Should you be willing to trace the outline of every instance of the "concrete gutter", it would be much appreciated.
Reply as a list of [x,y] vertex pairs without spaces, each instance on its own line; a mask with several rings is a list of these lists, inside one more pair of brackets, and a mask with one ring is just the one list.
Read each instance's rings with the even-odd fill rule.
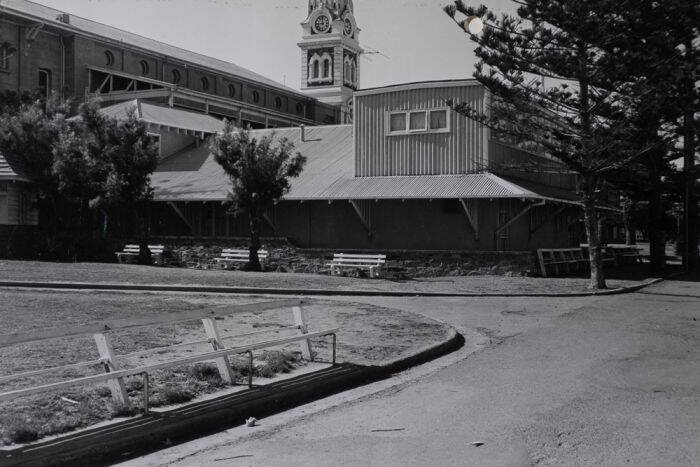
[[409,356],[392,361],[380,366],[362,366],[350,364],[341,364],[322,370],[212,399],[197,402],[169,410],[150,414],[107,425],[12,449],[0,449],[0,466],[28,465],[109,465],[138,457],[174,445],[219,432],[244,423],[246,418],[252,415],[261,418],[347,390],[390,377],[395,373],[459,349],[464,345],[464,337],[451,327],[448,336],[440,343],[420,349]]
[[92,283],[81,282],[23,281],[14,281],[0,280],[0,287],[13,288],[26,288],[82,290],[135,291],[204,293],[235,294],[277,295],[331,296],[421,297],[580,297],[631,293],[664,280],[664,278],[657,278],[633,286],[611,289],[564,293],[499,293],[453,292],[423,292],[417,291],[411,292],[393,291],[319,289],[266,288],[260,287],[214,286],[200,286],[153,284]]

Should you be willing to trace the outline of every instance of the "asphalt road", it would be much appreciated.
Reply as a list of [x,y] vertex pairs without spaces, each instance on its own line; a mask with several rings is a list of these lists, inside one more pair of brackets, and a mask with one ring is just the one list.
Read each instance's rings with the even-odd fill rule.
[[129,465],[242,465],[278,466],[299,465],[357,466],[574,465],[700,465],[700,282],[664,282],[634,294],[578,299],[365,299],[379,305],[416,311],[454,325],[465,333],[468,342],[463,350],[381,382],[350,391],[260,421],[256,428],[239,427],[132,461]]

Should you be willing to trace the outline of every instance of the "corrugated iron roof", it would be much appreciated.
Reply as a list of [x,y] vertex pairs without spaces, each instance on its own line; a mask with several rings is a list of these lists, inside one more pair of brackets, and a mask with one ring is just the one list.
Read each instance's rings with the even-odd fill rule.
[[[252,136],[261,137],[275,133],[277,138],[285,137],[295,144],[295,150],[307,157],[307,163],[300,177],[292,180],[290,192],[286,198],[291,199],[319,199],[326,188],[342,178],[353,176],[354,162],[352,151],[352,125],[305,127],[305,141],[301,141],[301,128],[272,129],[251,131]],[[188,148],[162,161],[152,178],[156,201],[222,201],[226,199],[229,191],[230,183],[226,175],[205,146]]]
[[536,194],[508,182],[490,173],[476,173],[478,174],[447,175],[389,176],[348,178],[337,181],[321,193],[321,197],[325,199],[417,199],[444,198],[448,199],[461,198],[527,198],[536,197]]
[[149,102],[138,99],[135,99],[103,108],[99,111],[108,116],[118,118],[125,118],[132,109],[137,109],[137,116],[144,121],[150,123],[174,128],[204,132],[205,133],[215,133],[223,130],[225,122],[210,115],[164,106],[157,105]]
[[[551,189],[504,178],[490,173],[449,175],[354,177],[354,162],[351,125],[307,127],[305,141],[301,141],[299,128],[271,130],[256,130],[251,133],[259,137],[275,132],[278,137],[286,137],[294,143],[297,150],[307,157],[307,164],[299,178],[292,180],[292,187],[285,200],[403,199],[456,199],[503,198],[544,199],[573,202],[571,192],[565,197],[564,190]],[[230,183],[226,175],[205,146],[187,148],[163,161],[153,175],[152,180],[156,201],[222,201],[227,198]]]
[[308,97],[298,91],[238,65],[177,47],[133,33],[80,17],[70,12],[70,24],[65,24],[56,18],[64,12],[36,3],[24,0],[2,0],[2,9],[6,11],[12,11],[39,19],[43,22],[64,29],[81,31],[117,41],[149,51],[192,63],[201,66],[269,86],[276,89],[308,98]]

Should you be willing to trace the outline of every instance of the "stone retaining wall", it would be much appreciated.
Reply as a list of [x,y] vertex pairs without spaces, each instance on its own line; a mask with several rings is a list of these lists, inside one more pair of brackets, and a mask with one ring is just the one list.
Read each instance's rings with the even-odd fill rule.
[[[436,251],[384,251],[387,255],[390,275],[409,277],[459,276],[472,275],[506,275],[510,276],[531,275],[537,271],[536,256],[531,252],[458,252]],[[266,270],[282,272],[313,273],[327,273],[329,269],[327,264],[332,258],[334,251],[317,249],[298,249],[280,240],[262,241],[263,247],[269,254],[268,259],[263,265]],[[172,266],[206,268],[216,267],[214,259],[219,256],[223,248],[232,248],[247,249],[247,239],[229,241],[225,244],[218,242],[210,243],[184,240],[180,241],[162,240],[170,251],[166,259],[167,264]]]

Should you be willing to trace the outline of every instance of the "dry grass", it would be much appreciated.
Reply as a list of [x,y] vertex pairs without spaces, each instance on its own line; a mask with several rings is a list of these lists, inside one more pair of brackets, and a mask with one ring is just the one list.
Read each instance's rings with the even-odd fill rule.
[[[7,280],[95,282],[133,284],[155,284],[291,288],[304,290],[311,289],[365,290],[413,292],[508,293],[527,293],[578,292],[585,291],[588,284],[585,274],[575,277],[540,278],[536,277],[507,277],[499,275],[434,277],[400,281],[394,280],[331,276],[327,274],[228,271],[224,270],[197,270],[171,267],[165,268],[103,263],[64,263],[8,261],[0,261],[0,276]],[[626,271],[615,270],[608,282],[610,288],[632,285],[645,278],[652,277],[645,265]]]
[[[261,299],[211,295],[155,294],[138,293],[29,291],[3,290],[0,300],[0,320],[5,324],[2,333],[27,332],[58,326],[87,324],[100,319],[120,319],[252,302]],[[312,301],[305,307],[312,330],[338,326],[342,330],[338,337],[338,360],[359,363],[376,363],[401,356],[412,349],[441,341],[448,330],[444,326],[406,312],[359,304]],[[140,375],[126,379],[126,388],[133,407],[129,409],[113,405],[109,388],[105,385],[76,387],[68,391],[20,398],[0,404],[0,445],[27,442],[49,435],[62,433],[117,417],[135,415],[143,405],[143,382]],[[30,370],[95,359],[98,353],[90,335],[22,344],[0,348],[0,375],[12,374]],[[189,401],[201,395],[218,392],[226,387],[212,362],[204,362],[149,373],[150,406],[165,406]],[[205,338],[201,322],[193,322],[139,328],[109,333],[117,355]],[[230,336],[265,330],[265,334],[226,340],[227,346],[236,346],[259,340],[285,336],[296,331],[277,329],[294,323],[290,309],[280,309],[261,312],[239,313],[217,322],[223,336]],[[295,344],[283,348],[255,353],[253,377],[269,378],[277,374],[290,372],[302,365],[299,347]],[[57,372],[40,377],[29,377],[0,383],[0,392],[104,372],[100,365]],[[199,344],[120,359],[123,366],[128,368],[209,351],[209,344]],[[238,383],[245,384],[249,371],[247,357],[242,356],[229,358]],[[320,359],[330,360],[330,338],[316,339],[314,345]]]

